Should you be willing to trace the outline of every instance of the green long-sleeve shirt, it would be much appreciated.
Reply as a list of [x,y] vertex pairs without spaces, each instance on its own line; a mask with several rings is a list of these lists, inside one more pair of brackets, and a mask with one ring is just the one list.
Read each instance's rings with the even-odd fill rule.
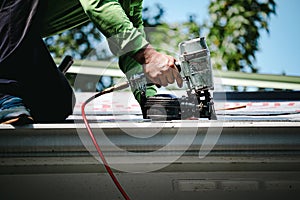
[[[142,72],[142,66],[133,59],[130,55],[131,55],[148,44],[143,30],[142,11],[142,6],[143,0],[61,0],[58,2],[54,0],[48,0],[46,10],[44,14],[43,21],[44,26],[42,29],[42,36],[44,37],[59,33],[82,24],[90,20],[94,23],[97,27],[106,37],[109,43],[110,49],[115,55],[119,56],[119,68],[129,77],[133,74]],[[156,86],[149,86],[147,89],[147,96],[153,96],[156,92]],[[133,91],[138,101],[140,102],[140,95],[138,91]]]
[[109,42],[111,51],[115,54],[119,56],[129,52],[135,52],[148,44],[144,36],[143,32],[142,9],[142,0],[67,0],[62,0],[58,2],[53,0],[47,0],[48,4],[43,19],[44,26],[42,32],[43,37],[49,36],[77,26],[90,20],[94,23],[101,32],[105,35]]

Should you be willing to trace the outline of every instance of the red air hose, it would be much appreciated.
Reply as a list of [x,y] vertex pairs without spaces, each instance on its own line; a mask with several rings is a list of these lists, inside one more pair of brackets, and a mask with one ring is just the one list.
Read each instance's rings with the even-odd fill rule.
[[115,90],[120,90],[128,87],[129,86],[128,82],[125,82],[125,83],[111,87],[100,92],[94,95],[84,102],[81,106],[82,117],[85,125],[87,129],[93,143],[105,167],[108,173],[112,179],[114,183],[123,196],[125,200],[130,200],[129,196],[127,194],[118,181],[105,158],[103,152],[102,152],[100,147],[98,144],[96,139],[88,122],[85,112],[85,106],[90,102],[96,98],[102,95],[113,92]]

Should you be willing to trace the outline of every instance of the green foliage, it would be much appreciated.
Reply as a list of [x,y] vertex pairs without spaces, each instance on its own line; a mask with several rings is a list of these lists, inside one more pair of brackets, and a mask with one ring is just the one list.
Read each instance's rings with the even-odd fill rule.
[[103,49],[97,49],[97,45],[102,41],[104,37],[102,35],[98,30],[93,23],[89,22],[82,25],[73,29],[64,32],[50,37],[44,38],[46,44],[53,57],[62,57],[66,55],[71,55],[75,59],[89,59],[91,60],[106,59],[112,56],[107,50]]
[[183,41],[194,38],[200,37],[200,26],[196,22],[196,15],[192,15],[187,22],[181,23],[170,24],[163,22],[162,18],[164,13],[164,9],[162,8],[160,4],[155,4],[155,7],[150,7],[144,8],[144,14],[143,12],[144,20],[143,18],[146,33],[148,41],[159,51],[175,56],[177,56],[178,52],[178,44]]
[[[160,22],[158,23],[150,24],[151,28],[150,31],[146,31],[150,42],[161,51],[175,55],[178,51],[178,44],[183,41],[189,39],[199,37],[201,32],[205,29],[208,33],[207,36],[207,41],[211,51],[211,55],[214,66],[219,69],[224,69],[238,71],[244,71],[257,72],[257,68],[253,65],[256,59],[255,54],[260,49],[259,44],[260,32],[263,30],[269,32],[269,22],[271,14],[276,14],[276,4],[274,0],[212,0],[208,8],[210,17],[208,22],[199,25],[196,21],[196,15],[191,15],[187,21],[188,22],[173,24],[162,23],[160,19],[163,16],[155,15],[155,20],[148,14],[151,10],[151,8],[147,8],[147,19],[144,20],[146,25],[149,25],[148,21]],[[161,14],[163,13],[161,6],[159,9]]]
[[212,0],[209,9],[210,18],[211,22],[206,26],[210,29],[207,39],[212,51],[212,57],[215,62],[214,66],[220,69],[224,69],[225,68],[229,70],[240,71],[246,71],[250,69],[251,72],[257,72],[257,68],[253,64],[255,60],[255,54],[259,49],[259,45],[258,41],[260,37],[260,31],[265,29],[269,34],[269,21],[271,14],[276,14],[276,4],[274,0]]

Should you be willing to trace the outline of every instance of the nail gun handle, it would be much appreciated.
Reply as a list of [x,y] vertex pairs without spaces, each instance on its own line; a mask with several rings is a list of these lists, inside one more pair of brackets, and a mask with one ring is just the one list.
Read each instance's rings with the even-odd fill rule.
[[[175,62],[174,64],[177,69],[178,69],[179,73],[181,72],[181,67],[179,62]],[[148,83],[147,85],[149,86],[154,85],[153,83]],[[158,84],[155,84],[158,88],[160,88],[162,87]]]

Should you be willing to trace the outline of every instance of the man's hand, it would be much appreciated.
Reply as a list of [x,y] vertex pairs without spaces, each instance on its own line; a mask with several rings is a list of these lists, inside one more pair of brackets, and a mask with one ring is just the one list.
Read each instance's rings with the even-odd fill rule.
[[183,81],[176,66],[175,65],[176,59],[171,56],[160,53],[153,49],[151,45],[148,45],[147,47],[141,50],[136,54],[134,58],[140,63],[143,65],[144,72],[146,76],[152,83],[166,87],[168,84],[172,84],[176,81],[178,86],[182,88],[183,82]]

